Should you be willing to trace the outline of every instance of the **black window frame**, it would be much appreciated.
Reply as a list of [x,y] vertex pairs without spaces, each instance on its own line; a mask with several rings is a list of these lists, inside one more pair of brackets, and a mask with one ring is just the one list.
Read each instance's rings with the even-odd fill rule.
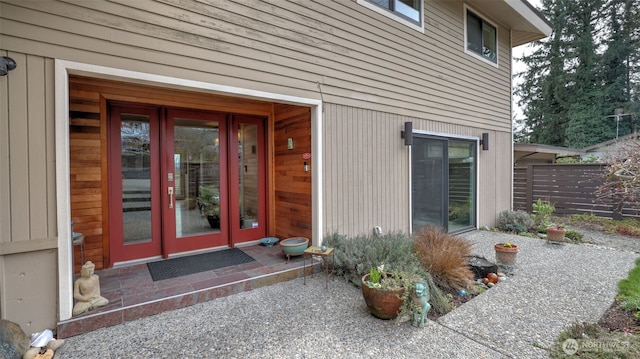
[[[465,7],[465,50],[479,57],[484,60],[496,65],[498,64],[498,54],[499,50],[498,43],[498,30],[496,25],[486,20],[471,9]],[[484,29],[485,25],[493,30],[495,49],[493,57],[487,55],[482,49],[486,48],[484,41]],[[470,19],[472,19],[478,25],[477,27],[471,26]]]

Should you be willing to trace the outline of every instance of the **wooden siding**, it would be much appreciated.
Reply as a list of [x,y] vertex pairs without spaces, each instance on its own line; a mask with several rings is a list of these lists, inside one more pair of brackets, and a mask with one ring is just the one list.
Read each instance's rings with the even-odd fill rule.
[[499,26],[499,68],[464,53],[463,1],[425,1],[425,34],[420,33],[352,1],[325,1],[285,2],[280,0],[250,1],[213,1],[141,0],[93,1],[90,9],[80,1],[29,1],[7,0],[0,3],[3,23],[2,45],[17,51],[34,51],[44,56],[117,67],[233,86],[319,99],[318,82],[322,87],[324,100],[332,103],[446,122],[503,131],[511,130],[510,76],[511,70],[509,30]]
[[[58,243],[57,238],[54,123],[53,88],[54,61],[42,57],[9,51],[0,51],[0,56],[10,56],[20,65],[7,76],[0,77],[0,171],[0,311],[2,318],[16,322],[28,333],[55,325],[55,311],[50,310],[51,303],[55,303],[56,295],[57,251]],[[33,288],[38,288],[38,295],[34,295]]]
[[[412,121],[414,131],[427,131],[454,136],[481,137],[482,129],[360,109],[328,104],[324,114],[324,173],[323,214],[325,221],[325,233],[337,232],[349,234],[370,233],[376,225],[385,230],[398,230],[409,231],[409,176],[408,149],[399,135],[405,121]],[[479,175],[478,200],[480,205],[478,225],[494,225],[498,211],[511,207],[511,196],[509,192],[511,177],[511,135],[499,132],[490,132],[490,151],[478,150]]]
[[[104,98],[134,101],[147,103],[261,115],[270,117],[274,107],[272,103],[200,93],[196,93],[75,76],[70,77],[70,169],[72,218],[76,223],[74,229],[85,234],[85,260],[92,260],[98,269],[108,265],[108,239],[106,170],[108,166],[106,159],[106,135],[104,131],[104,120],[100,121],[102,112],[100,100]],[[274,201],[273,212],[270,216],[274,234],[282,238],[293,236],[311,236],[311,172],[304,173],[302,154],[311,152],[310,108],[288,105],[278,105],[273,137],[275,151],[272,161],[273,165],[271,178],[274,194],[268,195]],[[294,139],[295,151],[286,150],[288,136]],[[75,247],[76,270],[79,270],[80,247]],[[246,148],[247,154],[251,158],[250,148]]]
[[[305,153],[311,153],[311,114],[309,108],[287,105],[275,104],[274,109],[274,125],[273,136],[274,140],[273,169],[274,184],[273,189],[275,225],[275,237],[286,238],[300,236],[312,239],[312,213],[311,178],[313,171],[313,158],[307,159],[302,158]],[[294,149],[288,149],[288,138],[293,140]],[[304,172],[304,162],[308,163],[310,171]]]

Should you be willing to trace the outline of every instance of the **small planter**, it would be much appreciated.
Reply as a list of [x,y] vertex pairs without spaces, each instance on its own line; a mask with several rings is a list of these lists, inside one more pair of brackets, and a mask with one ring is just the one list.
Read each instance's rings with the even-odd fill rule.
[[565,229],[554,227],[550,227],[546,229],[547,235],[547,239],[550,241],[559,242],[563,242],[566,231]]
[[[364,299],[372,315],[380,319],[388,320],[396,318],[403,304],[403,300],[401,299],[405,289],[391,290],[369,287],[367,284],[370,275],[368,273],[362,277],[362,285],[361,287]],[[393,274],[385,273],[384,276],[390,276]]]
[[518,246],[514,244],[502,243],[497,243],[494,247],[495,251],[496,261],[499,265],[505,265],[510,266],[516,264],[517,254],[519,250]]
[[305,249],[307,249],[309,244],[309,239],[304,237],[291,237],[293,238],[284,239],[280,241],[280,245],[284,254],[285,254],[288,261],[291,256],[298,256],[303,254]]

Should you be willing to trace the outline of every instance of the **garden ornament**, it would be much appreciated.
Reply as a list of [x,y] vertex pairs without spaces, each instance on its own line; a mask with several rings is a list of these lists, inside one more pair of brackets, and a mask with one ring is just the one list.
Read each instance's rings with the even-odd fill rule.
[[414,285],[415,289],[411,296],[413,304],[412,311],[412,325],[418,327],[423,328],[424,326],[428,311],[430,310],[431,306],[428,302],[430,298],[426,284],[422,282],[415,282]]

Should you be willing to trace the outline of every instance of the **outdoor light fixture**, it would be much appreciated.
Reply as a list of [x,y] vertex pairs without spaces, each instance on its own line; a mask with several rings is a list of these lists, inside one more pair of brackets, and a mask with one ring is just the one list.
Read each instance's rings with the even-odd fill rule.
[[487,133],[482,133],[482,137],[480,141],[481,147],[482,145],[482,150],[486,150],[485,151],[489,149],[489,134]]
[[404,125],[404,131],[401,131],[401,138],[404,138],[405,142],[404,144],[407,146],[411,146],[413,142],[412,129],[412,122],[405,122]]
[[2,56],[1,58],[0,56],[0,76],[6,76],[8,72],[16,68],[17,65],[15,61],[11,58],[6,56]]

